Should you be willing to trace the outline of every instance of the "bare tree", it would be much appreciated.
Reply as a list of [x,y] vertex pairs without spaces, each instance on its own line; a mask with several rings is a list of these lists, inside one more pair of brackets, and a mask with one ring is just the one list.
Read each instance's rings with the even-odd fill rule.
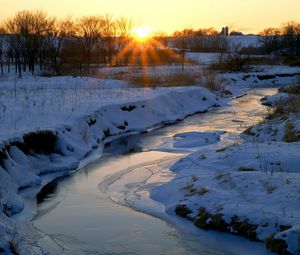
[[175,48],[177,48],[180,58],[181,65],[182,67],[182,71],[184,70],[185,60],[185,55],[188,48],[188,43],[189,39],[193,36],[194,32],[192,29],[185,29],[182,31],[177,31],[173,33],[174,43]]
[[6,31],[11,35],[8,38],[8,43],[12,49],[14,56],[16,64],[19,70],[19,74],[21,77],[21,64],[22,62],[24,71],[26,71],[26,65],[29,69],[34,74],[35,64],[39,56],[41,59],[41,49],[42,43],[46,35],[50,33],[54,19],[49,19],[45,13],[40,11],[31,12],[29,11],[22,11],[17,13],[14,17],[6,21],[5,26]]
[[[10,32],[6,39],[7,40],[8,50],[7,59],[8,63],[9,63],[11,58],[13,62],[14,60],[15,68],[15,72],[18,73],[20,78],[22,76],[21,61],[21,54],[22,44],[21,35],[16,32],[12,32],[15,31],[16,31],[15,25],[12,20],[5,24],[7,29],[6,31]],[[7,65],[10,66],[9,64]]]
[[158,31],[159,32],[154,32],[152,36],[157,42],[159,42],[158,46],[159,45],[160,45],[164,47],[168,47],[168,43],[169,39],[168,35],[164,32]]
[[263,46],[265,51],[268,53],[270,53],[279,49],[280,48],[281,40],[281,33],[280,29],[276,28],[268,28],[259,33],[261,34],[260,41],[261,42]]
[[50,69],[54,71],[54,72],[59,74],[63,59],[62,60],[62,55],[61,57],[63,45],[67,39],[73,36],[74,36],[75,32],[74,23],[70,17],[62,20],[55,20],[53,27],[49,35],[47,35],[45,43],[45,47],[47,50],[47,54],[50,60]]
[[85,59],[89,70],[90,65],[92,60],[93,53],[95,53],[99,44],[101,36],[101,31],[103,23],[103,19],[101,17],[97,16],[91,16],[87,17],[83,17],[78,20],[76,26],[76,34],[78,38],[77,38],[82,51],[82,58]]
[[291,21],[284,24],[283,25],[282,29],[283,39],[282,43],[284,48],[288,48],[289,50],[290,55],[295,55],[299,56],[300,54],[300,23],[297,23],[293,21]]
[[[132,39],[132,30],[134,26],[133,20],[122,17],[115,21],[116,27],[116,34],[117,38],[116,43],[116,53],[123,56],[120,56],[124,61],[126,65],[129,63],[129,55],[128,53],[130,49],[126,49],[126,48],[130,43]],[[120,64],[118,63],[122,60],[118,58],[120,57],[116,57],[115,64]]]

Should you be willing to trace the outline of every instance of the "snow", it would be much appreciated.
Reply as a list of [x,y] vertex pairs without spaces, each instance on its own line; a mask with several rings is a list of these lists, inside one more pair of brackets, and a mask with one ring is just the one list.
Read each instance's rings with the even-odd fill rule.
[[[227,232],[235,233],[233,222],[236,216],[239,221],[246,221],[252,224],[255,230],[255,238],[262,241],[274,236],[275,239],[285,240],[288,251],[292,254],[299,254],[300,250],[299,240],[300,236],[300,205],[299,200],[300,188],[300,142],[287,143],[283,141],[285,122],[279,119],[275,119],[270,122],[263,122],[250,129],[251,135],[242,134],[240,142],[234,142],[230,145],[220,147],[220,142],[202,148],[175,163],[170,169],[177,174],[172,181],[161,186],[157,186],[151,190],[151,198],[164,204],[167,214],[175,215],[175,209],[177,205],[184,205],[192,211],[189,215],[189,219],[193,221],[197,220],[199,208],[204,208],[206,212],[212,215],[220,215],[227,226]],[[287,120],[295,122],[296,132],[299,131],[299,114],[291,113]],[[270,97],[272,101],[281,99],[282,95]],[[208,219],[205,224],[210,224]],[[273,133],[276,128],[276,134]]]
[[164,139],[162,144],[161,145],[154,148],[154,150],[170,152],[185,153],[190,152],[190,153],[202,146],[203,146],[215,143],[220,140],[220,135],[224,133],[224,132],[220,131],[222,132],[191,132],[179,133],[170,138],[168,138]]
[[[23,220],[30,220],[35,213],[34,195],[45,185],[54,178],[60,175],[65,175],[78,168],[81,160],[89,156],[94,150],[97,154],[97,158],[101,156],[101,149],[103,145],[103,141],[134,132],[139,132],[179,120],[190,114],[204,111],[217,104],[217,97],[204,88],[198,87],[190,87],[188,88],[164,89],[134,89],[133,96],[128,96],[131,90],[125,89],[125,98],[122,93],[117,96],[109,98],[107,93],[103,92],[107,99],[97,104],[97,100],[93,100],[94,106],[90,109],[89,114],[83,114],[86,109],[80,110],[74,118],[65,118],[67,112],[66,108],[47,117],[47,126],[52,125],[49,127],[41,126],[30,133],[20,130],[16,133],[3,133],[1,147],[1,164],[0,175],[2,196],[1,201],[6,207],[5,211],[6,215],[2,214],[4,227],[10,229],[9,217]],[[24,138],[28,134],[32,136],[48,136],[56,139],[54,150],[47,153],[37,153],[33,147],[27,151],[29,140]],[[32,111],[28,110],[32,118],[24,117],[24,124],[27,130],[31,130],[37,123],[39,117],[38,106]],[[36,96],[37,104],[44,102]],[[66,107],[70,107],[71,102],[66,101]],[[33,194],[26,192],[29,187]],[[31,138],[35,143],[39,143],[35,138]],[[90,110],[98,107],[94,112]],[[44,146],[39,144],[31,146]],[[58,175],[50,175],[56,172]],[[52,111],[51,106],[50,108],[46,110]],[[204,96],[206,100],[202,100]]]
[[218,58],[220,54],[218,53],[203,53],[191,52],[187,52],[186,55],[187,58],[194,61],[199,64],[205,65],[209,65],[210,64],[215,63]]
[[[237,145],[221,150],[214,146],[200,150],[174,164],[170,170],[176,172],[176,178],[171,182],[153,189],[151,193],[151,198],[160,202],[166,206],[166,212],[174,215],[175,205],[184,204],[193,211],[192,215],[196,216],[198,209],[203,206],[209,213],[222,214],[226,223],[230,224],[231,219],[236,215],[241,219],[248,219],[253,224],[258,225],[256,231],[258,239],[262,241],[273,234],[284,237],[288,244],[289,251],[293,254],[299,253],[299,243],[295,245],[294,239],[299,237],[300,210],[299,195],[300,180],[299,176],[300,170],[300,143],[287,144],[282,142],[275,142],[266,144],[250,143]],[[289,230],[284,232],[280,230],[280,226],[288,226]]]
[[277,93],[276,95],[268,96],[265,97],[261,99],[262,104],[269,106],[273,106],[273,108],[276,104],[277,103],[286,101],[287,97],[288,99],[288,94],[286,93]]
[[[145,131],[180,120],[189,115],[198,112],[206,112],[210,107],[226,104],[203,87],[154,88],[130,88],[127,82],[118,80],[71,77],[33,77],[25,75],[22,79],[2,77],[0,83],[0,140],[0,170],[1,204],[5,206],[5,214],[0,214],[0,233],[7,233],[6,239],[12,235],[13,220],[25,221],[31,219],[35,213],[35,196],[40,189],[54,178],[68,174],[80,168],[83,164],[101,156],[102,147],[105,142],[121,136]],[[299,143],[287,144],[281,141],[279,135],[276,141],[269,143],[254,141],[248,138],[242,143],[224,149],[219,147],[224,144],[222,137],[229,135],[220,129],[208,132],[188,132],[177,134],[163,141],[153,150],[176,153],[171,158],[132,170],[123,173],[123,177],[108,187],[107,192],[117,201],[162,218],[167,218],[165,213],[173,215],[172,221],[179,220],[174,215],[174,209],[177,203],[185,202],[195,213],[200,204],[210,211],[215,212],[222,207],[221,211],[227,221],[235,214],[248,219],[259,226],[258,238],[261,240],[272,233],[287,240],[290,251],[295,252],[297,248],[296,241],[299,228],[299,199],[297,191],[299,187]],[[256,71],[247,73],[223,74],[224,83],[234,96],[243,95],[243,89],[251,87],[276,86],[294,83],[299,79],[299,68],[281,67],[257,67]],[[25,138],[26,134],[41,136],[44,132],[47,137],[55,137],[55,148],[48,153],[37,153],[28,143]],[[179,67],[170,66],[149,69],[149,73],[177,72]],[[183,188],[192,184],[197,190],[203,188],[209,190],[203,194],[186,194]],[[279,224],[292,226],[287,231],[278,231]],[[273,217],[270,221],[270,211],[277,216],[277,228]],[[188,71],[199,71],[197,66],[191,66]],[[33,138],[36,147],[43,146]],[[184,154],[188,156],[174,164]],[[239,169],[255,169],[245,172]],[[296,128],[300,127],[300,123],[296,121]],[[267,221],[269,227],[263,227]],[[115,71],[121,72],[122,68]],[[278,129],[283,130],[283,126]]]
[[[235,133],[220,131],[180,133],[165,139],[153,150],[174,153],[174,158],[168,157],[158,162],[151,162],[125,171],[120,175],[108,179],[106,192],[116,202],[138,210],[180,225],[184,224],[187,228],[188,223],[182,223],[176,216],[175,209],[177,205],[185,205],[193,212],[188,215],[189,220],[194,221],[199,217],[198,212],[201,207],[211,215],[219,215],[226,225],[226,231],[235,234],[239,231],[234,222],[246,223],[253,228],[252,238],[263,242],[270,237],[285,240],[288,251],[292,254],[299,254],[299,243],[300,205],[299,201],[300,173],[300,142],[288,143],[282,141],[282,136],[275,139],[270,139],[270,131],[266,134],[261,131],[268,128],[269,123],[264,122],[251,128],[262,136],[248,136],[241,133],[246,127]],[[278,133],[282,134],[284,130],[284,125],[277,121]],[[298,128],[299,116],[290,115]],[[205,224],[209,224],[212,219],[208,219]],[[269,98],[281,98],[277,95]],[[238,120],[242,116],[236,116]]]
[[261,45],[260,38],[261,40],[261,36],[253,35],[248,35],[244,36],[233,36],[229,37],[229,41],[230,45],[239,45],[243,48],[244,47],[252,47],[256,48],[260,46]]

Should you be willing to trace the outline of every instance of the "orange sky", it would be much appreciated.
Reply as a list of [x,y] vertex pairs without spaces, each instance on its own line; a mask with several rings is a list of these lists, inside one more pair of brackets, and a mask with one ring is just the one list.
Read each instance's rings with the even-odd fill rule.
[[273,26],[280,26],[282,22],[293,20],[300,23],[300,0],[171,0],[86,0],[0,0],[0,11],[1,19],[4,19],[20,10],[29,9],[29,10],[38,9],[46,11],[49,15],[58,16],[58,17],[72,15],[75,17],[80,16],[87,15],[110,14],[114,17],[124,16],[132,19],[136,24],[150,27],[155,31],[164,31],[169,33],[175,30],[192,27],[195,28],[215,27],[219,30],[222,26],[227,25],[236,30],[241,30],[247,33],[255,33],[264,29],[262,28]]

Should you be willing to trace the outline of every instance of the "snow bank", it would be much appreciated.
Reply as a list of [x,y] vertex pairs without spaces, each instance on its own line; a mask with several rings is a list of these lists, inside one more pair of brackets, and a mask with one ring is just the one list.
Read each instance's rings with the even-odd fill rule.
[[[165,204],[167,213],[174,215],[177,209],[178,216],[183,210],[179,211],[178,206],[185,206],[185,217],[193,221],[195,225],[201,228],[218,230],[246,236],[251,239],[264,241],[276,234],[275,238],[281,236],[287,243],[288,250],[293,254],[299,254],[299,243],[295,245],[294,240],[299,237],[300,210],[299,197],[300,180],[299,176],[300,170],[300,148],[299,143],[288,144],[280,142],[268,144],[258,144],[252,143],[237,145],[223,149],[208,148],[200,150],[193,154],[177,162],[171,169],[176,172],[176,178],[169,183],[152,189],[151,198]],[[244,232],[240,230],[238,224],[244,223]]]
[[218,131],[216,132],[191,132],[179,133],[175,135],[172,137],[163,139],[163,143],[155,148],[153,148],[153,150],[169,152],[186,153],[190,153],[196,150],[200,147],[215,143],[220,140],[220,135],[226,132]]
[[[266,246],[279,254],[300,254],[300,205],[299,201],[300,173],[300,142],[296,140],[285,142],[285,135],[288,123],[293,123],[293,132],[300,135],[300,122],[299,113],[295,112],[280,118],[276,118],[266,121],[246,130],[240,137],[244,139],[225,146],[218,142],[202,148],[175,163],[170,169],[177,174],[172,181],[163,185],[154,187],[151,192],[151,198],[164,204],[167,213],[171,215],[178,215],[191,221],[198,227],[204,229],[212,229],[237,235],[245,236],[251,240],[261,241],[265,242]],[[282,98],[282,94],[264,99],[271,104]],[[179,141],[183,144],[190,144],[188,135],[186,141]]]
[[299,82],[300,78],[300,67],[276,66],[258,66],[253,69],[255,70],[245,73],[246,72],[236,73],[224,73],[223,76],[226,85],[234,86],[238,88],[257,87],[268,87],[283,86],[287,86]]
[[[1,202],[3,206],[3,213],[1,223],[8,228],[10,219],[18,216],[27,205],[24,201],[22,194],[30,187],[35,187],[37,193],[45,183],[46,178],[48,182],[52,179],[48,177],[50,173],[57,173],[61,175],[67,174],[71,171],[77,169],[81,160],[87,157],[97,148],[101,147],[105,141],[126,134],[144,131],[151,128],[180,120],[189,115],[194,113],[207,111],[209,107],[216,105],[219,102],[217,97],[204,88],[191,87],[187,88],[169,89],[155,96],[140,100],[115,103],[108,105],[104,105],[92,113],[75,119],[72,124],[58,125],[52,128],[35,130],[2,140],[0,146],[0,171],[1,189],[2,193]],[[33,216],[34,211],[30,214],[29,218]],[[1,226],[0,231],[4,231]]]

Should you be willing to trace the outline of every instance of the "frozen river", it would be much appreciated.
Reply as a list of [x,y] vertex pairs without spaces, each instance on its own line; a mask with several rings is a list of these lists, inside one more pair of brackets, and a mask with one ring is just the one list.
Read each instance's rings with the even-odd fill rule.
[[[51,190],[39,204],[37,216],[33,220],[33,226],[50,240],[43,243],[45,252],[65,254],[141,254],[145,255],[160,254],[204,254],[255,254],[271,254],[259,243],[251,242],[245,239],[211,231],[206,232],[195,228],[189,223],[185,222],[178,218],[174,221],[174,217],[159,217],[159,211],[163,214],[164,206],[150,199],[140,202],[138,208],[144,208],[157,218],[135,210],[131,203],[136,201],[129,201],[127,194],[120,198],[117,182],[129,187],[132,182],[143,182],[150,179],[143,172],[146,166],[159,166],[157,178],[152,181],[156,185],[172,180],[174,173],[168,171],[168,167],[181,157],[185,156],[189,151],[165,152],[153,149],[178,133],[224,130],[228,132],[221,137],[224,142],[237,138],[235,136],[250,126],[262,120],[268,109],[260,104],[260,99],[265,95],[275,94],[276,89],[254,89],[247,91],[247,95],[232,100],[228,106],[214,109],[206,113],[195,115],[187,118],[183,121],[145,134],[124,137],[113,142],[105,147],[102,158],[83,168],[79,171],[48,186]],[[138,172],[135,180],[130,179],[134,172]],[[125,200],[127,206],[121,205]],[[155,208],[152,214],[150,208]],[[191,151],[198,149],[191,147]],[[57,246],[53,247],[54,242]]]

